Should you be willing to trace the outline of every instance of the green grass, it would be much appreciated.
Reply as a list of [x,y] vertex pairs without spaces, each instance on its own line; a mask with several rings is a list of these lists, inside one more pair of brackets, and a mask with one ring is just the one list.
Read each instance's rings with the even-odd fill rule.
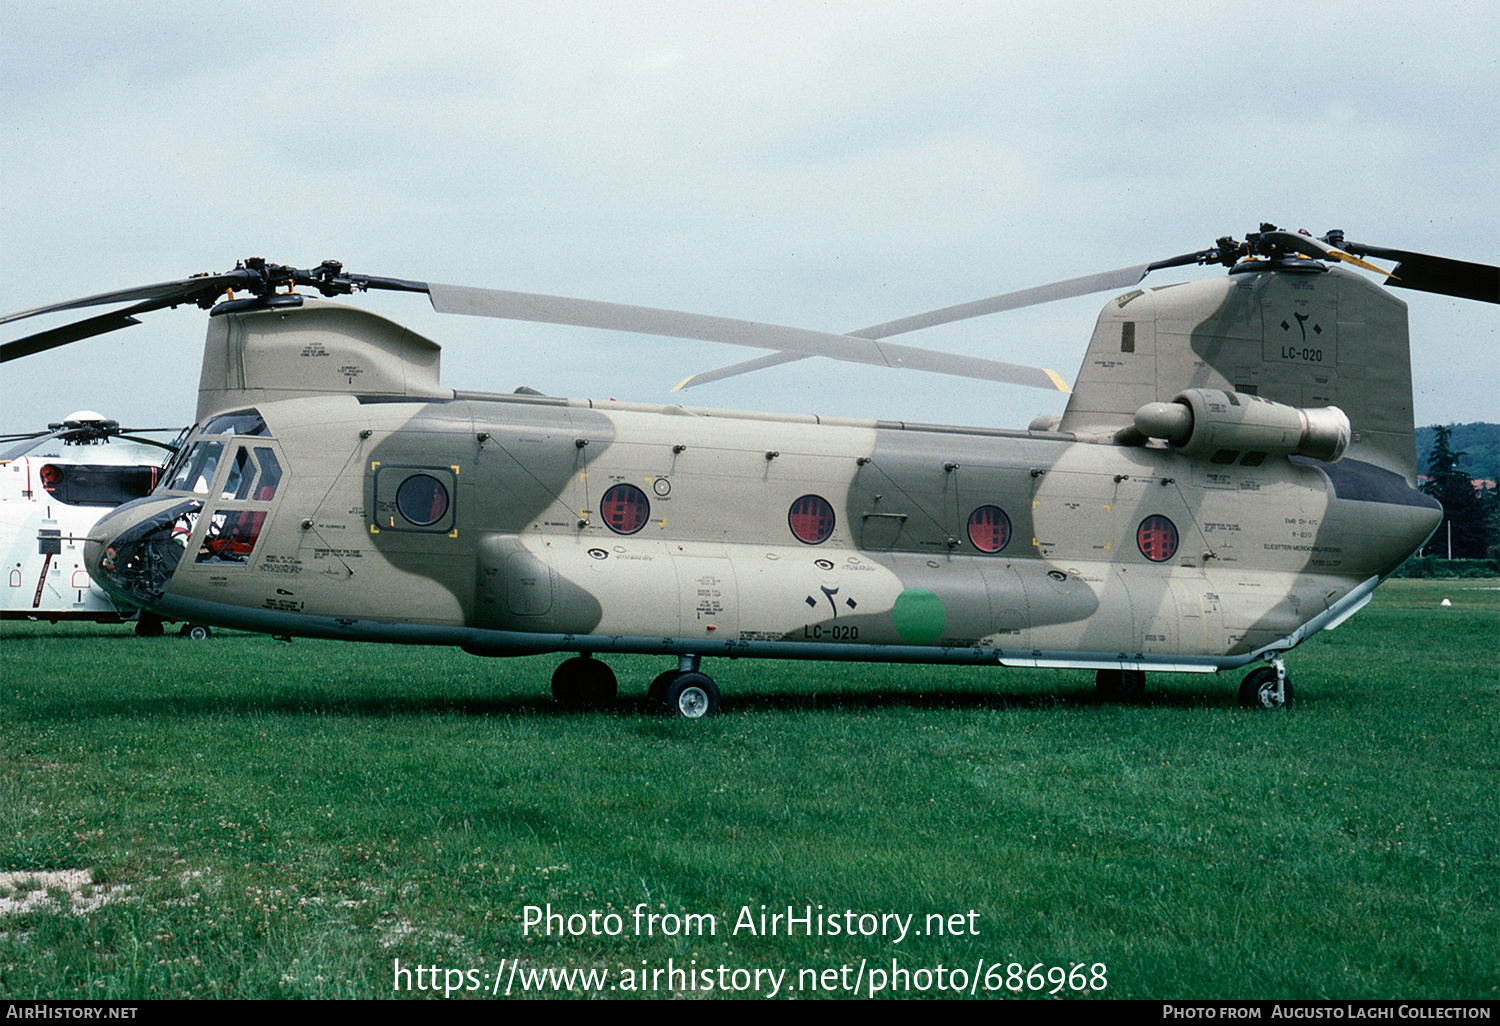
[[[1146,701],[1121,707],[1096,700],[1090,673],[711,660],[726,707],[718,720],[683,724],[647,715],[641,694],[664,660],[613,658],[624,696],[612,713],[562,713],[547,694],[554,658],[484,660],[447,650],[294,641],[225,632],[209,642],[133,638],[126,628],[5,624],[0,696],[0,872],[88,869],[109,902],[78,915],[61,889],[50,906],[0,916],[0,997],[378,997],[392,994],[393,962],[484,972],[552,967],[655,968],[665,965],[787,970],[783,996],[803,969],[899,963],[906,968],[1107,964],[1108,998],[1500,998],[1500,917],[1498,913],[1500,581],[1390,581],[1358,617],[1291,654],[1299,705],[1286,715],[1240,711],[1234,697],[1239,677],[1153,676]],[[763,938],[730,932],[741,906],[871,912],[975,914],[978,936]],[[522,936],[522,908],[549,903],[561,912],[621,912],[622,937]],[[634,937],[628,913],[643,901],[656,912],[716,914],[714,937]]]

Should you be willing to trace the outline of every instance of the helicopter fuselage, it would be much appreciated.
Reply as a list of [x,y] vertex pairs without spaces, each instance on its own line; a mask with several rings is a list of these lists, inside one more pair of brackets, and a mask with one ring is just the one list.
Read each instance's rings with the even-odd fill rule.
[[97,577],[120,596],[169,617],[290,635],[459,645],[484,655],[568,651],[1203,670],[1235,667],[1301,640],[1307,626],[1332,622],[1428,537],[1438,520],[1429,500],[1378,468],[1279,455],[1251,467],[1190,459],[1169,446],[1084,443],[1062,434],[765,415],[537,397],[457,394],[450,400],[361,395],[284,399],[208,421],[191,437],[155,495],[112,513],[89,554]]

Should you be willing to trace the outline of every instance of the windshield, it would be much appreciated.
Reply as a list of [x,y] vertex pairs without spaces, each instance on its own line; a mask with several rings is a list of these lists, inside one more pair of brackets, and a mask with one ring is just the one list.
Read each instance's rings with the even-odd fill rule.
[[199,494],[207,494],[214,477],[224,446],[222,441],[200,441],[192,446],[176,468],[176,472],[167,485],[169,491],[189,491]]

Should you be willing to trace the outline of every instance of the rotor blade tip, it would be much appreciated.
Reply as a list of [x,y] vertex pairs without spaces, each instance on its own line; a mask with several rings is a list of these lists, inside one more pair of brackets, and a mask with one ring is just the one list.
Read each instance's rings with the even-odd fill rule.
[[1063,378],[1056,372],[1045,368],[1041,368],[1044,372],[1051,380],[1057,390],[1070,395],[1072,391],[1068,386]]
[[689,385],[698,375],[694,374],[685,378],[672,388],[670,391],[674,393],[683,389]]

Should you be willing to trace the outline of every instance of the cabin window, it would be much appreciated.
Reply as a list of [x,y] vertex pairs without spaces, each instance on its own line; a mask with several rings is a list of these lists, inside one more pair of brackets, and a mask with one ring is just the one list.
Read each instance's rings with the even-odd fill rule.
[[[374,463],[372,533],[391,531],[456,536],[458,468],[453,465],[447,468]],[[262,461],[263,473],[269,474],[272,468]],[[279,478],[282,469],[277,465],[274,471]]]
[[426,474],[417,474],[405,479],[397,490],[396,499],[397,509],[407,521],[417,526],[426,527],[435,524],[445,516],[449,503],[448,491],[440,481]]
[[795,537],[806,544],[820,544],[829,538],[835,526],[835,515],[831,504],[821,496],[809,494],[800,497],[792,503],[788,515],[789,527]]
[[622,483],[613,486],[604,493],[600,505],[600,513],[607,527],[618,534],[631,535],[641,530],[648,521],[650,513],[649,501],[642,490],[632,484]]
[[1137,533],[1138,548],[1146,558],[1154,562],[1163,562],[1172,558],[1177,551],[1179,540],[1178,531],[1171,520],[1161,515],[1153,515],[1140,522]]
[[998,506],[986,505],[975,509],[968,519],[967,532],[971,543],[979,550],[986,553],[995,553],[1004,549],[1008,543],[1011,533],[1011,525],[1007,515]]

